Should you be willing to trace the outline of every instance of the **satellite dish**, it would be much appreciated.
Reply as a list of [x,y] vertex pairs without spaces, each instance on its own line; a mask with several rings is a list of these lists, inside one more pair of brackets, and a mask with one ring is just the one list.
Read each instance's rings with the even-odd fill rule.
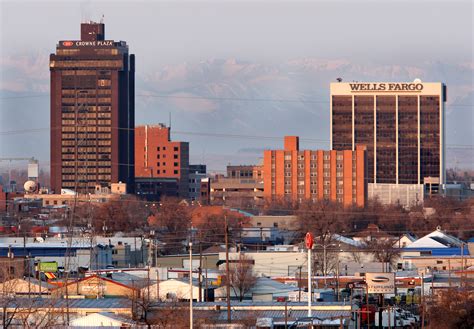
[[422,83],[422,80],[418,78],[415,78],[414,81],[414,83]]
[[38,186],[36,182],[31,180],[25,182],[24,186],[24,190],[28,193],[33,193],[37,191]]

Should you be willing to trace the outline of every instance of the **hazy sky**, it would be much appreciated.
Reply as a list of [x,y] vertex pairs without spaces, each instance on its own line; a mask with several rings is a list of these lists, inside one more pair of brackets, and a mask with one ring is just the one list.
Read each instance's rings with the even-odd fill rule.
[[[54,51],[58,40],[79,39],[80,21],[99,20],[104,15],[107,39],[126,40],[137,59],[137,98],[136,111],[138,123],[167,122],[169,113],[173,115],[174,131],[269,136],[278,138],[247,139],[217,138],[188,134],[172,135],[191,142],[192,162],[203,161],[221,170],[226,163],[257,162],[263,148],[281,146],[280,138],[285,134],[297,134],[303,137],[303,147],[328,147],[329,127],[328,87],[330,82],[341,75],[345,80],[376,81],[408,81],[419,77],[426,81],[442,81],[448,84],[447,143],[453,146],[474,144],[473,87],[473,0],[432,1],[422,0],[400,1],[179,1],[0,1],[0,149],[0,156],[37,156],[47,165],[49,159],[49,83],[48,55]],[[221,98],[243,98],[243,101],[147,98],[145,94]],[[472,165],[474,159],[472,150],[450,160],[451,164]],[[311,99],[314,103],[275,103],[274,99]],[[37,131],[9,133],[23,129],[41,129]],[[270,101],[245,101],[256,98]],[[23,98],[32,95],[38,98]]]
[[57,40],[79,38],[79,21],[86,19],[98,20],[101,16],[105,16],[107,38],[127,40],[132,49],[139,57],[142,71],[152,66],[204,59],[211,57],[225,58],[232,57],[262,61],[277,61],[294,57],[344,57],[348,55],[355,59],[369,59],[376,62],[391,63],[415,62],[419,60],[450,60],[465,61],[472,60],[472,36],[473,5],[471,0],[461,1],[452,0],[440,1],[413,0],[407,1],[226,1],[27,1],[1,1],[1,43],[2,55],[11,55],[21,52],[44,51],[53,52]]

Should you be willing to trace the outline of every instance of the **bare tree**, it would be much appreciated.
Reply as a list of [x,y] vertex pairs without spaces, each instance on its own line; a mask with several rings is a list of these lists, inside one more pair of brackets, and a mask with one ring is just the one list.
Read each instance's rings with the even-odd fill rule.
[[391,267],[395,265],[397,260],[399,259],[400,253],[400,249],[393,247],[394,240],[385,238],[377,239],[366,241],[365,249],[374,256],[374,260],[387,264]]
[[177,302],[170,302],[164,307],[160,307],[156,308],[151,316],[149,321],[153,328],[162,329],[185,328],[189,328],[189,308]]
[[244,254],[240,254],[237,262],[229,264],[229,276],[224,279],[229,280],[229,284],[231,287],[234,293],[239,299],[239,302],[243,300],[246,294],[255,284],[257,279],[253,272],[253,260]]
[[66,309],[58,307],[58,298],[51,297],[43,300],[30,299],[22,298],[22,306],[17,314],[16,319],[21,325],[24,328],[45,328],[57,326],[62,326],[66,325],[65,316]]
[[186,204],[175,198],[165,198],[160,202],[160,206],[155,213],[153,222],[149,222],[150,226],[156,229],[156,233],[163,244],[161,251],[165,253],[183,252],[184,248],[183,241],[188,237],[191,224],[191,216],[189,208]]
[[466,329],[474,327],[474,291],[472,287],[468,287],[467,289],[460,290],[456,288],[442,290],[435,296],[433,301],[427,309],[428,328],[433,329],[442,329],[449,328]]
[[335,270],[337,265],[337,251],[339,251],[339,242],[334,239],[334,234],[340,233],[341,234],[350,228],[350,219],[341,205],[325,200],[317,202],[310,200],[305,200],[300,205],[296,212],[301,232],[301,241],[305,232],[310,232],[315,236],[314,259],[314,268],[315,272],[319,272],[325,275]]
[[226,218],[228,224],[230,235],[230,240],[239,241],[242,229],[248,221],[247,217],[234,211],[230,211],[222,208],[218,213],[206,213],[198,218],[193,217],[193,223],[197,231],[198,242],[202,244],[203,249],[222,242],[224,238],[225,232],[224,218]]
[[23,276],[24,267],[24,263],[22,259],[6,259],[0,263],[0,278],[1,282],[0,301],[0,305],[2,312],[2,322],[3,328],[8,328],[12,323],[15,318],[19,308],[19,306],[16,302],[16,290],[17,280]]

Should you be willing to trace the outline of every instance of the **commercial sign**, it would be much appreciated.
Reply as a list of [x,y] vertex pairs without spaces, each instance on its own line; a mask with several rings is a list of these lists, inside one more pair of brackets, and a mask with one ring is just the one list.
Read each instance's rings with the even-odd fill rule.
[[58,270],[58,265],[56,261],[51,261],[53,262],[40,262],[39,265],[39,270],[42,272],[57,272]]
[[307,234],[306,232],[305,240],[305,244],[307,249],[312,249],[314,243],[314,239],[312,234],[309,231]]
[[378,294],[382,294],[386,293],[391,294],[395,293],[395,273],[391,272],[387,273],[381,272],[374,273],[366,273],[365,277],[367,286],[367,290],[369,294],[371,293]]
[[349,83],[350,88],[351,92],[378,92],[383,91],[394,92],[399,91],[397,92],[404,91],[411,92],[422,91],[424,87],[422,83]]
[[94,47],[100,47],[107,46],[105,47],[114,46],[114,41],[112,40],[105,40],[87,41],[83,41],[79,40],[77,41],[63,41],[62,40],[61,45],[65,47],[89,47],[87,46]]

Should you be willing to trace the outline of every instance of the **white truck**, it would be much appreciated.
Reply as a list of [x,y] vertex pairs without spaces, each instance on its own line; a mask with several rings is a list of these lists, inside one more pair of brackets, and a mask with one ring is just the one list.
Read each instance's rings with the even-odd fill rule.
[[[396,309],[384,310],[382,312],[382,327],[385,328],[405,327],[409,327],[414,324],[413,318],[408,316],[400,309]],[[379,312],[375,312],[375,327],[379,326]]]

